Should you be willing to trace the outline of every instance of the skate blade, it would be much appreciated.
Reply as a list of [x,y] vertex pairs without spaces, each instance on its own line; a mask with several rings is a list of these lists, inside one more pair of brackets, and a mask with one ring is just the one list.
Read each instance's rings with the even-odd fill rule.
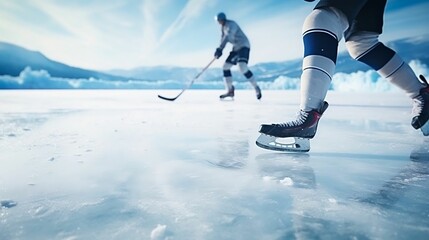
[[278,138],[273,136],[265,135],[267,134],[262,134],[257,138],[256,143],[256,145],[262,148],[270,150],[286,152],[308,152],[310,149],[310,143],[309,139],[305,138],[292,137],[290,138]]
[[234,97],[228,96],[227,97],[221,98],[220,97],[220,101],[226,101],[224,102],[230,101],[234,101]]
[[429,136],[429,121],[428,121],[420,128],[424,136]]

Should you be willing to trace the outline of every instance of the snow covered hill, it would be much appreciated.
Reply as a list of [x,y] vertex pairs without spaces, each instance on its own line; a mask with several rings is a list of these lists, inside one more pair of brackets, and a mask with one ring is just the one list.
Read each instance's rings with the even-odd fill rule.
[[50,59],[40,52],[36,51],[32,51],[10,43],[0,42],[0,75],[18,76],[27,66],[33,70],[44,70],[48,72],[50,76],[54,77],[69,78],[102,78],[108,80],[127,80],[122,77],[96,71],[74,67]]
[[[161,66],[159,67],[140,67],[128,70],[115,70],[109,71],[109,73],[132,78],[165,80],[172,79],[189,79],[190,73],[194,73],[199,70],[194,68],[172,67]],[[296,59],[280,62],[272,62],[260,63],[249,66],[259,81],[268,82],[275,80],[280,76],[286,76],[292,78],[296,78],[300,76],[301,72],[302,59]],[[429,57],[426,50],[429,49],[429,36],[423,36],[419,38],[406,38],[387,43],[385,44],[397,51],[406,62],[414,60],[418,60],[424,65],[429,66]],[[371,69],[364,64],[352,59],[347,52],[340,52],[338,58],[336,72],[347,73],[351,73],[359,71],[367,71]],[[217,80],[222,78],[222,73],[221,69],[209,69],[200,79],[204,81]],[[234,77],[241,82],[246,80],[238,73],[236,68],[232,69],[237,71]],[[220,61],[224,61],[223,57]]]

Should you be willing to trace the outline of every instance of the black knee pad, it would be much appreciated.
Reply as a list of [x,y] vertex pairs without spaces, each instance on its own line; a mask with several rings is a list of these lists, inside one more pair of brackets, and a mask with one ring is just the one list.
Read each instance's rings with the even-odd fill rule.
[[250,70],[246,72],[245,71],[244,76],[248,79],[250,79],[253,75],[253,74]]
[[367,51],[356,57],[356,60],[366,64],[372,68],[377,71],[387,64],[393,57],[396,53],[391,49],[385,46],[383,43],[379,42],[373,47],[367,50]]
[[226,77],[231,77],[232,76],[231,71],[232,70],[223,70],[223,76]]

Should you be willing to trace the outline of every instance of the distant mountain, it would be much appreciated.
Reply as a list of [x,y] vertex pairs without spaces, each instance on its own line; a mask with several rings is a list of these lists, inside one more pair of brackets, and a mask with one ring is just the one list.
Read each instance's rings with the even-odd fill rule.
[[[195,68],[173,67],[160,66],[158,67],[140,67],[128,70],[116,70],[108,71],[108,73],[133,78],[141,78],[159,80],[179,80],[192,78],[200,69]],[[268,82],[276,79],[280,76],[285,76],[293,78],[298,78],[301,74],[302,59],[288,60],[290,61],[260,63],[255,65],[249,66],[259,81]],[[393,41],[385,44],[399,53],[402,58],[407,62],[414,60],[419,60],[424,64],[429,65],[429,58],[427,52],[429,48],[429,36],[423,36],[420,38],[410,38]],[[340,52],[338,56],[337,63],[336,72],[349,73],[360,71],[366,71],[371,69],[368,66],[351,58],[347,52]],[[200,81],[209,81],[222,79],[222,70],[218,68],[211,68],[199,78]],[[233,70],[234,79],[238,81],[245,81],[244,77],[238,73],[236,66]]]
[[[53,77],[68,78],[72,79],[81,78],[85,79],[94,78],[106,80],[123,81],[132,79],[139,81],[146,80],[146,82],[169,81],[185,82],[191,80],[195,75],[201,71],[201,68],[195,68],[171,66],[145,67],[140,67],[128,70],[118,69],[104,72],[100,72],[73,67],[49,59],[39,52],[29,50],[12,44],[0,42],[0,75],[18,76],[22,72],[25,67],[29,66],[33,70],[39,70],[44,69]],[[271,82],[281,76],[285,76],[291,78],[300,78],[302,59],[289,60],[289,61],[261,63],[249,66],[259,81],[264,82]],[[429,67],[429,58],[427,52],[429,48],[429,36],[423,36],[419,38],[410,38],[393,41],[385,44],[398,52],[405,61],[418,60]],[[336,72],[349,73],[360,71],[366,71],[371,68],[351,58],[347,52],[340,52],[337,61]],[[222,69],[211,67],[198,80],[198,82],[209,82],[222,81]],[[234,66],[233,71],[234,80],[239,81],[246,82],[242,74],[238,72],[238,68]]]
[[[128,70],[123,70],[119,69],[107,71],[107,73],[126,77],[136,79],[148,79],[160,81],[167,80],[187,80],[194,77],[202,70],[200,68],[188,67],[166,66],[152,66],[150,67],[139,67]],[[200,79],[204,79],[208,80],[213,79],[220,77],[222,73],[221,69],[217,68],[208,68],[204,73]]]
[[31,51],[13,44],[2,42],[0,42],[0,75],[18,76],[27,66],[34,70],[47,70],[52,77],[69,78],[77,79],[78,78],[93,78],[109,80],[127,80],[126,78],[100,72],[70,66],[50,59],[45,56],[41,53],[36,51]]

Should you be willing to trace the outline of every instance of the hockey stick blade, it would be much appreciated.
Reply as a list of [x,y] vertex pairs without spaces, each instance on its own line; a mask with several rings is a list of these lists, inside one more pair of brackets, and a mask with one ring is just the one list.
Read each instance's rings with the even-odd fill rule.
[[177,99],[186,89],[186,88],[182,90],[177,96],[170,98],[159,95],[157,96],[160,98],[164,100],[171,101],[173,101]]
[[173,101],[177,99],[178,97],[178,96],[171,98],[166,97],[159,95],[158,96],[158,97],[164,100],[171,101]]

